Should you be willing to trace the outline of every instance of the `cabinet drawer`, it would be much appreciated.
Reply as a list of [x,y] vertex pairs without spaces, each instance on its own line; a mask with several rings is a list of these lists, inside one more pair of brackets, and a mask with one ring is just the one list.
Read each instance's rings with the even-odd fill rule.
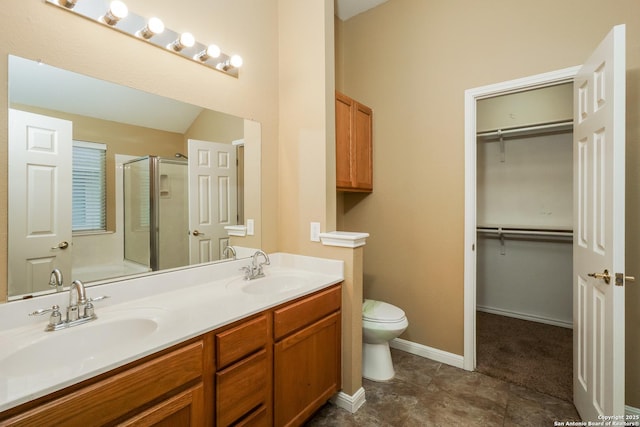
[[290,304],[285,307],[275,310],[274,315],[274,339],[278,340],[283,337],[339,309],[341,305],[341,285],[336,286],[318,293],[309,297]]
[[268,397],[268,378],[271,374],[268,364],[266,349],[259,352],[215,374],[216,378],[216,412],[217,426],[228,426],[254,409],[267,403]]
[[240,421],[233,426],[237,427],[261,427],[269,425],[268,419],[267,408],[263,405],[248,416]]
[[267,318],[265,314],[255,319],[243,323],[237,326],[216,335],[216,361],[217,369],[220,369],[262,348],[266,345],[268,336],[267,327]]
[[101,425],[111,422],[193,380],[201,378],[203,371],[203,341],[198,341],[139,365],[53,401],[44,404],[8,420],[8,425],[20,426]]

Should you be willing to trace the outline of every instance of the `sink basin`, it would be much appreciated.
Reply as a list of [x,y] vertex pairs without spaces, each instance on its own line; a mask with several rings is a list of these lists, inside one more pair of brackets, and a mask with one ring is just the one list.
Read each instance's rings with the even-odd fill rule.
[[236,278],[229,283],[226,287],[239,287],[242,292],[253,295],[258,295],[279,294],[297,290],[303,287],[309,283],[308,275],[301,273],[278,273],[272,274],[266,273],[265,277],[255,279],[246,281],[242,278]]
[[24,380],[44,380],[48,378],[72,375],[89,371],[99,361],[108,355],[121,350],[139,346],[148,337],[157,331],[159,324],[154,318],[138,317],[117,318],[107,320],[99,318],[91,322],[62,330],[50,332],[43,331],[27,344],[18,348],[0,360],[0,375],[9,378]]

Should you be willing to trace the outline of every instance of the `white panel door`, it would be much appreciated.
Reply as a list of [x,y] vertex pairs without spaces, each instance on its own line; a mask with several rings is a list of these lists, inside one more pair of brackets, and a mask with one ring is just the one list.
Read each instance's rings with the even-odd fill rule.
[[237,221],[237,176],[236,153],[234,145],[189,139],[188,143],[189,173],[189,213],[190,243],[190,263],[194,264],[221,259],[221,250],[227,243],[228,236],[224,227],[228,225],[235,225]]
[[8,263],[9,267],[9,295],[26,294],[51,289],[48,284],[51,271],[55,268],[61,269],[64,278],[70,279],[71,274],[72,230],[72,122],[17,110],[9,109],[9,187],[8,191],[11,208],[8,213],[9,233]]
[[624,415],[625,349],[624,281],[625,259],[625,26],[621,25],[613,28],[580,70],[574,81],[574,227],[573,306],[574,328],[574,403],[583,420],[598,421],[598,415]]

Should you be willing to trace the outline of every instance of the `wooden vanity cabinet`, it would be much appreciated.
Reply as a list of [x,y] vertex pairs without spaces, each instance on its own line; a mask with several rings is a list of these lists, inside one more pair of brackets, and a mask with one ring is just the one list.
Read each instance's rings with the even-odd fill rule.
[[341,331],[340,326],[341,288],[339,284],[231,324],[101,375],[0,413],[0,426],[161,426],[299,426],[340,389],[341,369]]
[[0,426],[82,426],[105,425],[142,426],[167,426],[171,425],[192,426],[206,425],[205,370],[203,363],[206,344],[203,338],[150,358],[146,358],[140,363],[106,376],[99,376],[97,381],[81,383],[79,387],[72,387],[37,400],[29,409],[9,418],[0,420]]
[[373,192],[372,121],[372,109],[341,93],[336,92],[335,106],[336,116],[336,187],[338,191],[353,192]]
[[284,426],[299,426],[307,419],[341,388],[341,285],[323,291],[274,310],[274,425],[279,427]]

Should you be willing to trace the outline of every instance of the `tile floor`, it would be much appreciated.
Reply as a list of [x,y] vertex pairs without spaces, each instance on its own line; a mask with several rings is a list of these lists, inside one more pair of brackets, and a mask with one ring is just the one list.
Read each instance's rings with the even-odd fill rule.
[[470,372],[397,350],[391,350],[397,375],[394,379],[385,383],[362,380],[367,400],[354,415],[327,402],[305,425],[311,427],[338,426],[379,427],[476,426],[532,426],[536,427],[553,426],[555,421],[580,421],[579,417],[572,403],[562,400],[474,372]]

